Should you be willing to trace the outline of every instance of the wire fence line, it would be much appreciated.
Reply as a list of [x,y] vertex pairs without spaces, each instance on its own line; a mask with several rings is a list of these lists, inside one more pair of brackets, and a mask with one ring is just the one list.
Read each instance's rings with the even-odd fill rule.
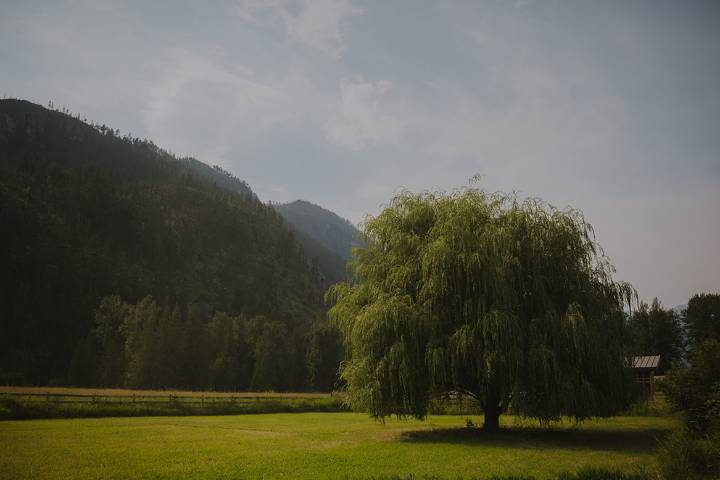
[[296,401],[316,401],[323,398],[333,398],[333,394],[320,397],[316,394],[308,395],[294,395],[290,397],[286,395],[259,395],[255,396],[241,395],[236,396],[220,395],[215,396],[209,395],[189,395],[185,394],[179,395],[170,393],[166,395],[158,394],[111,394],[71,393],[33,392],[0,392],[0,398],[10,398],[33,402],[40,402],[60,404],[95,403],[115,404],[122,403],[128,403],[157,405],[162,403],[201,406],[213,404],[248,404]]

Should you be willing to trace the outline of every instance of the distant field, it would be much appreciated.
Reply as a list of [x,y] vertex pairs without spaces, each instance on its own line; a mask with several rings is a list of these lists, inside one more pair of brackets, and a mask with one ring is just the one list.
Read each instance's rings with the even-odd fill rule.
[[[484,477],[492,475],[527,474],[542,478],[588,466],[614,468],[628,471],[651,464],[656,440],[676,425],[676,419],[665,417],[624,417],[598,422],[588,422],[576,429],[570,422],[542,432],[531,421],[520,426],[512,416],[503,419],[509,431],[489,436],[474,429],[464,428],[465,416],[433,416],[426,422],[389,420],[383,425],[362,414],[346,413],[303,413],[201,417],[159,417],[6,421],[0,422],[0,479],[172,478],[222,479],[275,478],[365,478],[384,475],[437,475],[443,478]],[[481,418],[473,417],[474,423],[481,423]]]

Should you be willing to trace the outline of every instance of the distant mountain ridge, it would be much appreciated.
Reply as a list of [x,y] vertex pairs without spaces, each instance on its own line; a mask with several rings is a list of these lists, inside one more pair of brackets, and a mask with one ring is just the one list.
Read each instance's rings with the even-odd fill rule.
[[687,310],[688,305],[686,304],[675,305],[671,310],[672,310],[678,315],[682,317],[684,314],[685,310]]
[[352,247],[359,245],[360,231],[349,222],[333,212],[310,202],[303,200],[297,200],[290,203],[273,205],[287,223],[300,232],[299,239],[309,257],[318,259],[318,266],[325,275],[329,284],[348,279],[347,264],[350,260]]
[[360,233],[350,222],[331,211],[305,200],[297,200],[290,203],[273,205],[288,223],[317,241],[322,245],[348,262],[351,257],[351,250],[353,246],[357,246]]
[[257,197],[248,184],[244,181],[239,179],[227,171],[216,165],[210,166],[192,157],[178,158],[178,162],[186,167],[191,172],[211,182],[220,188],[230,192],[239,194],[243,196],[257,200]]

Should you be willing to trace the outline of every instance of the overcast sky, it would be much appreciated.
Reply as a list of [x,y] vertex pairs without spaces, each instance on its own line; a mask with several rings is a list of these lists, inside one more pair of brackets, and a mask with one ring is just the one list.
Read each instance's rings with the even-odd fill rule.
[[376,214],[401,186],[416,190],[457,188],[479,173],[487,190],[511,190],[581,209],[595,228],[598,239],[617,268],[617,278],[631,282],[646,301],[657,295],[667,306],[685,303],[694,291],[720,291],[720,2],[664,1],[481,1],[458,2],[314,0],[126,2],[102,0],[52,1],[0,0],[0,95],[65,106],[87,118],[151,140],[170,151],[220,165],[248,182],[263,201],[285,202],[300,198],[315,202],[357,223],[366,213]]

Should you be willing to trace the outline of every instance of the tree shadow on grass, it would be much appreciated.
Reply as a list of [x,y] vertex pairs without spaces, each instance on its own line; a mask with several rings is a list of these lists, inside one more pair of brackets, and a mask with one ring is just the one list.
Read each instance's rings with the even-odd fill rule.
[[527,427],[506,427],[495,433],[486,432],[478,428],[450,428],[407,431],[402,433],[400,441],[409,442],[450,443],[456,444],[513,448],[589,450],[620,451],[630,453],[652,453],[657,445],[657,441],[668,434],[670,430],[662,429],[626,430],[597,428],[581,429]]

